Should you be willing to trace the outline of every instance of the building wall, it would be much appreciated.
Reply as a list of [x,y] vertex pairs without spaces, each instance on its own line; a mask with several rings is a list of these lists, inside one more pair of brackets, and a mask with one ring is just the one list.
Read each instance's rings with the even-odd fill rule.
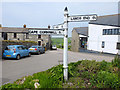
[[75,30],[73,30],[72,33],[72,37],[71,46],[71,50],[75,52],[79,52],[79,50],[80,44],[79,46],[80,42],[80,39],[78,33],[77,34]]
[[27,34],[21,33],[17,33],[17,37],[15,39],[14,37],[14,33],[7,33],[7,39],[10,40],[19,40],[17,39],[21,40],[25,40],[26,37],[24,36]]
[[[41,38],[38,38],[38,35],[30,35],[30,33],[27,39],[26,37],[26,33],[17,33],[17,38],[14,38],[14,33],[7,33],[7,40],[18,40],[19,37],[19,40],[28,41],[37,41],[35,42],[41,41],[41,46],[46,46],[48,50],[49,48],[50,50],[51,42],[51,36],[47,35],[41,35]],[[1,32],[0,35],[2,36]]]
[[47,35],[41,35],[41,38],[38,38],[38,35],[30,35],[29,33],[29,40],[32,41],[37,41],[35,42],[41,41],[41,45],[44,46],[48,47],[46,48],[49,49],[50,49],[51,43],[51,36]]
[[[88,37],[89,35],[88,42],[88,47],[87,48],[88,50],[92,50],[96,51],[109,53],[116,54],[120,51],[116,49],[116,47],[119,37],[118,39],[119,35],[102,35],[103,31],[103,29],[118,28],[120,27],[107,26],[101,25],[89,24]],[[102,41],[106,42],[105,43],[105,46],[106,47],[102,48]]]

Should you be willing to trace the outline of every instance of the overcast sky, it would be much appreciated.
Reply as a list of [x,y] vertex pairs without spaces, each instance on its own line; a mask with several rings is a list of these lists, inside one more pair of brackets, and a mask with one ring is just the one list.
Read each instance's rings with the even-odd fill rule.
[[[63,23],[64,17],[63,12],[64,14],[64,9],[66,6],[68,7],[69,15],[80,15],[93,14],[97,14],[99,16],[104,15],[117,14],[118,12],[118,3],[116,2],[3,2],[2,5],[2,26],[7,27],[22,27],[24,23],[25,25],[26,23],[27,27],[36,27],[45,28],[49,25],[56,25],[62,23]],[[86,27],[88,26],[87,22],[71,22],[73,23],[69,23],[69,37],[71,36],[71,32],[74,27]]]

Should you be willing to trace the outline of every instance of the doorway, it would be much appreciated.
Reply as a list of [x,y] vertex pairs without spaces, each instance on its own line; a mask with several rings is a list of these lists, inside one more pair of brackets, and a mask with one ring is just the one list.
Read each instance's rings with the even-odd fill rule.
[[84,49],[87,49],[87,38],[86,37],[82,37],[80,40],[80,47]]
[[3,40],[7,40],[7,33],[6,32],[2,32],[2,36]]
[[38,41],[38,45],[41,46],[41,41]]

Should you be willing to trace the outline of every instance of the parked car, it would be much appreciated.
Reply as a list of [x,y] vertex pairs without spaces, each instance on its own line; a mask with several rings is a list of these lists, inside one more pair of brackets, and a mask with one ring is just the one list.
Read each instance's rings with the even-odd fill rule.
[[41,46],[35,45],[37,46],[31,46],[29,49],[31,53],[35,53],[39,55],[39,54],[44,53],[45,53],[45,48]]
[[52,50],[57,50],[57,49],[56,45],[52,45]]
[[21,57],[28,56],[29,56],[30,58],[31,54],[27,48],[25,46],[21,45],[8,45],[5,49],[3,53],[3,58],[16,58],[18,61]]

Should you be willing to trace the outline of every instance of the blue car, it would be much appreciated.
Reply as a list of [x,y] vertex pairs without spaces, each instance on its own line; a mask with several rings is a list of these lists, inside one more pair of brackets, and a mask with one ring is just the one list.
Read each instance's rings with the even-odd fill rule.
[[45,48],[41,46],[35,45],[37,46],[31,46],[29,49],[31,53],[35,53],[39,55],[41,53],[45,53]]
[[21,45],[10,45],[6,47],[3,53],[3,58],[16,58],[18,60],[22,57],[29,56],[30,58],[31,54],[29,50],[29,48],[28,50],[25,46]]

